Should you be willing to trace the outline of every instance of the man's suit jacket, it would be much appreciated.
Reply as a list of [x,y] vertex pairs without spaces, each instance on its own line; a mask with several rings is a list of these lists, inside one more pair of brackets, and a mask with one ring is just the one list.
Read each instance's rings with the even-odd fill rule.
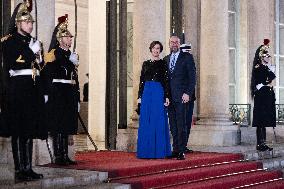
[[[185,93],[189,95],[191,99],[189,100],[195,100],[195,95],[196,75],[196,70],[194,60],[192,55],[188,53],[185,53],[181,51],[176,62],[175,67],[172,74],[169,70],[169,79],[169,80],[171,91],[171,100],[177,102],[181,102],[183,93]],[[168,64],[168,69],[169,69],[170,57],[170,55],[167,55],[164,59]]]

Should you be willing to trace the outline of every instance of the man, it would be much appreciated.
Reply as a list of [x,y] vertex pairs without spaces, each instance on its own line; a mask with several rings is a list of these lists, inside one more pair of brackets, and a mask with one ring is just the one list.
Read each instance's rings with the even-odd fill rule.
[[89,85],[89,74],[87,73],[86,75],[88,79],[88,81],[84,84],[83,89],[83,102],[88,102],[88,95],[89,91],[88,93]]
[[9,127],[9,132],[12,137],[12,148],[15,170],[15,181],[28,181],[43,178],[43,175],[35,173],[32,168],[33,139],[35,138],[46,139],[47,135],[45,128],[41,123],[43,114],[42,111],[44,104],[44,98],[41,92],[39,72],[40,70],[40,58],[37,58],[40,52],[41,48],[40,42],[31,37],[31,33],[33,29],[33,23],[34,21],[30,13],[32,5],[32,1],[25,1],[16,7],[12,16],[8,35],[2,39],[3,51],[3,73],[8,77],[5,77],[5,89],[7,92],[6,98],[7,106],[7,127]]
[[164,58],[167,62],[169,67],[169,80],[171,91],[171,102],[169,108],[169,114],[170,128],[173,139],[173,150],[172,157],[175,157],[179,160],[185,160],[185,154],[187,143],[188,124],[189,108],[189,104],[193,102],[193,97],[196,80],[196,73],[194,60],[192,55],[188,53],[180,52],[180,39],[176,36],[172,36],[169,41],[169,46],[172,53]]
[[68,15],[58,17],[58,23],[54,30],[49,49],[49,58],[44,58],[47,63],[45,72],[46,80],[45,78],[46,83],[45,98],[47,102],[48,110],[48,127],[50,132],[53,137],[53,145],[55,160],[55,164],[64,166],[77,164],[68,157],[68,136],[77,134],[78,124],[78,114],[80,106],[80,98],[78,76],[77,72],[79,64],[79,58],[77,54],[69,50],[72,44],[72,35],[68,29]]

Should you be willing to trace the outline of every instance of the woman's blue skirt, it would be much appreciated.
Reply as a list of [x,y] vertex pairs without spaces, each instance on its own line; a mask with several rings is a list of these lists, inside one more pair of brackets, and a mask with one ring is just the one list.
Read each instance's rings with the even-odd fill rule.
[[171,149],[169,131],[168,123],[168,119],[165,108],[164,103],[164,91],[162,86],[160,82],[148,81],[145,84],[142,96],[141,102],[141,106],[139,124],[138,134],[137,149],[137,158],[164,158],[171,155]]

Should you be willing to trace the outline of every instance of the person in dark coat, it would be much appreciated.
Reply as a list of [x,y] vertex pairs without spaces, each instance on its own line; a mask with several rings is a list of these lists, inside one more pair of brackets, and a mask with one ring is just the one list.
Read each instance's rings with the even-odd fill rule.
[[47,139],[47,132],[44,125],[42,124],[44,100],[43,94],[41,88],[41,80],[39,75],[41,67],[40,64],[42,59],[38,57],[41,50],[41,46],[39,41],[35,39],[30,35],[33,29],[33,18],[30,13],[32,5],[32,1],[25,1],[19,4],[15,9],[11,19],[8,35],[2,38],[3,52],[3,75],[6,76],[4,81],[7,94],[5,97],[5,103],[6,124],[10,136],[12,136],[12,148],[15,170],[15,178],[16,182],[21,181],[26,181],[43,178],[43,175],[35,173],[32,169],[33,139],[37,138],[42,139]]
[[171,50],[171,54],[167,55],[164,59],[168,63],[169,75],[169,79],[171,94],[170,104],[168,110],[170,126],[171,133],[173,138],[173,148],[172,157],[175,157],[179,160],[185,160],[185,155],[188,137],[187,138],[188,128],[189,104],[194,102],[194,92],[196,81],[196,72],[195,65],[193,57],[190,53],[185,53],[180,50],[180,39],[176,36],[172,36],[169,41],[169,45]]
[[269,40],[265,38],[264,44],[259,47],[256,51],[253,64],[251,80],[251,94],[254,101],[253,118],[252,126],[256,128],[257,144],[256,149],[259,151],[270,151],[274,149],[267,146],[265,142],[266,142],[266,127],[276,127],[276,116],[275,99],[275,95],[273,87],[272,82],[276,77],[274,73],[276,68],[271,64],[271,57],[268,50],[269,48]]
[[45,74],[47,87],[45,91],[45,97],[48,109],[47,117],[48,119],[48,127],[50,132],[53,137],[53,144],[55,160],[55,164],[64,165],[77,164],[68,157],[68,136],[77,134],[78,124],[78,115],[80,98],[78,76],[77,69],[79,65],[79,58],[77,54],[70,51],[69,49],[72,43],[72,35],[67,28],[68,24],[68,15],[66,15],[58,18],[58,25],[55,27],[49,49],[49,53],[46,57],[46,62],[47,62]]
[[[83,89],[83,102],[88,102],[89,87],[89,81],[88,81],[84,84]],[[88,77],[89,80],[89,74],[87,72],[86,76]]]

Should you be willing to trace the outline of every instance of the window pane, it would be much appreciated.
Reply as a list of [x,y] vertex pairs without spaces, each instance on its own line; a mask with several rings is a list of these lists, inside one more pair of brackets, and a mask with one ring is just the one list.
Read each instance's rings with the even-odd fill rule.
[[235,0],[229,0],[228,3],[228,10],[231,11],[236,12],[236,5]]
[[280,87],[284,87],[284,58],[280,58],[279,65],[279,83]]
[[284,0],[279,0],[279,9],[280,23],[283,23],[284,25]]
[[236,46],[235,41],[235,28],[236,30],[235,25],[235,14],[233,13],[229,13],[229,47],[234,47]]
[[235,84],[235,71],[236,73],[235,66],[235,59],[236,61],[235,56],[235,51],[234,49],[230,49],[229,52],[229,60],[230,58],[229,62],[230,62],[229,68],[230,72],[229,79],[229,83],[234,84]]
[[282,88],[280,88],[279,91],[279,102],[280,104],[284,104],[284,89]]
[[230,94],[229,98],[229,102],[230,104],[234,104],[235,102],[235,86],[229,86],[229,96]]
[[280,33],[280,42],[279,40],[280,48],[280,55],[284,55],[284,26],[282,25],[280,25],[280,30],[279,35]]

